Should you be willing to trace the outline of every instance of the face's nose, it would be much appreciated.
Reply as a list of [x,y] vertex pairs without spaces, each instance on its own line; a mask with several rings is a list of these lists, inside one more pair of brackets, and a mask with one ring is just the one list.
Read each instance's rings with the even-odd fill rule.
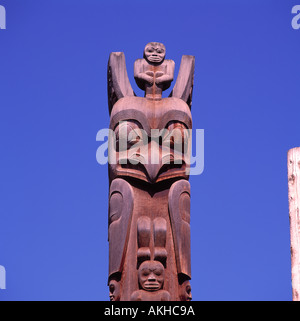
[[148,175],[150,182],[154,183],[156,181],[157,177],[158,174],[161,167],[161,164],[146,164],[144,165]]
[[148,149],[148,160],[147,164],[144,164],[146,170],[149,178],[152,183],[156,181],[159,171],[160,170],[162,165],[161,161],[159,143],[158,145],[155,141],[151,141],[151,144],[149,144]]
[[155,282],[156,281],[156,277],[154,273],[153,272],[149,274],[148,279],[149,282]]

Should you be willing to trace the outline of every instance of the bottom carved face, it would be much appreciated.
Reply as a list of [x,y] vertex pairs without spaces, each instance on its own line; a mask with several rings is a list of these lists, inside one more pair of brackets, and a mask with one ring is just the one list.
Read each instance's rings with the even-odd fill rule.
[[109,283],[109,293],[110,301],[120,301],[120,283],[115,280],[111,280]]
[[156,291],[160,290],[163,286],[164,278],[164,268],[162,264],[160,262],[156,261],[144,261],[140,266],[138,272],[138,277],[141,288],[147,291]]

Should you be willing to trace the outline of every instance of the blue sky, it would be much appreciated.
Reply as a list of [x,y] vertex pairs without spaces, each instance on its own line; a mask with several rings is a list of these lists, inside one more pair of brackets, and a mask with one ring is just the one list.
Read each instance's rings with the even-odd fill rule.
[[192,292],[194,300],[292,300],[287,184],[286,154],[289,148],[300,146],[299,116],[300,50],[300,31],[291,28],[291,8],[300,2],[285,0],[236,1],[198,0],[151,2],[147,1],[53,0],[0,0],[7,13],[7,30],[0,30],[1,65],[0,90],[1,179],[0,188],[0,265],[5,266],[7,273],[7,290],[0,290],[0,300],[108,300],[107,278],[108,270],[107,216],[108,208],[108,169],[96,163],[96,135],[99,129],[107,128],[109,123],[107,100],[106,70],[109,53],[113,51],[124,51],[126,59],[128,74],[135,92],[142,96],[133,79],[133,64],[135,59],[141,58],[145,44],[150,41],[164,42],[167,50],[167,58],[175,61],[177,74],[182,54],[193,54],[196,59],[193,105],[193,128],[205,129],[205,167],[203,175],[190,177],[191,189]]

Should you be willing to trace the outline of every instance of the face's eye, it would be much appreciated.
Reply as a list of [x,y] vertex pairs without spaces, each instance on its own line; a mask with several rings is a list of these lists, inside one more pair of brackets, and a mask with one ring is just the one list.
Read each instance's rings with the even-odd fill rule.
[[128,134],[128,144],[132,145],[131,146],[141,141],[142,138],[140,136],[139,129],[132,129]]
[[156,276],[160,276],[162,273],[163,272],[159,270],[155,270],[154,272]]
[[116,142],[116,149],[118,152],[127,150],[137,143],[142,142],[142,141],[144,137],[144,132],[140,127],[138,123],[131,121],[126,121],[119,123],[119,125],[115,128]]
[[146,270],[144,270],[142,274],[145,278],[146,277],[150,275],[150,271]]
[[189,140],[189,133],[186,126],[182,123],[170,123],[162,139],[162,144],[166,146],[167,147],[168,146],[175,151],[182,153],[183,153],[188,150],[187,149]]

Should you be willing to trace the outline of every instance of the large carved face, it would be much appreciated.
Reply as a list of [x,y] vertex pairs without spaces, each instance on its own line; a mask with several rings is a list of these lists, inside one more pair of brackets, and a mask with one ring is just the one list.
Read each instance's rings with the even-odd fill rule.
[[[109,152],[110,158],[109,162],[110,176],[111,180],[117,177],[132,177],[153,184],[161,181],[180,177],[184,178],[188,178],[188,173],[190,157],[190,130],[192,126],[191,115],[188,105],[181,100],[176,98],[165,98],[156,102],[144,98],[136,97],[127,97],[119,100],[114,106],[111,117],[110,129],[114,131],[114,139],[111,139],[109,145]],[[111,156],[114,156],[115,160],[113,161]]]
[[163,285],[164,279],[164,268],[162,264],[160,262],[156,261],[146,261],[141,264],[139,269],[138,272],[139,283],[142,289],[146,290],[147,291],[157,291],[161,289]]
[[149,42],[145,47],[144,52],[144,56],[147,61],[151,63],[159,64],[160,63],[164,60],[166,52],[165,46],[161,43],[155,42]]

